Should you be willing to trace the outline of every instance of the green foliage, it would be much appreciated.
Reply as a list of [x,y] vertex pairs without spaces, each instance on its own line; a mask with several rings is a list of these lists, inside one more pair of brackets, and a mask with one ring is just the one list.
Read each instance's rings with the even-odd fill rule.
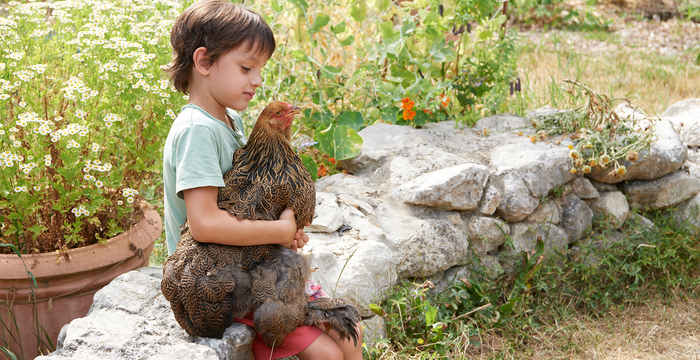
[[91,244],[113,235],[129,225],[139,200],[139,190],[161,171],[162,148],[172,118],[186,100],[173,90],[160,67],[170,61],[169,33],[174,18],[182,11],[178,4],[165,1],[77,1],[10,3],[8,16],[0,18],[0,37],[4,50],[0,64],[0,182],[2,223],[0,227],[2,242],[14,244],[23,253],[45,252]]
[[[322,151],[339,160],[356,156],[362,141],[356,133],[366,126],[379,122],[420,126],[430,121],[454,120],[464,122],[488,111],[494,111],[503,104],[508,81],[515,75],[514,37],[503,37],[502,25],[506,18],[499,13],[500,0],[449,1],[425,0],[394,2],[386,0],[348,2],[343,0],[327,1],[275,1],[253,3],[253,8],[264,14],[278,38],[277,50],[266,66],[264,84],[257,99],[250,103],[255,111],[270,100],[282,97],[306,109],[298,133],[314,138]],[[401,108],[400,100],[410,98],[415,104],[415,108]],[[471,84],[477,80],[484,86]],[[479,91],[469,92],[475,86]]]
[[568,302],[572,308],[583,308],[590,312],[602,314],[612,307],[643,301],[646,294],[653,294],[657,298],[675,298],[680,293],[694,294],[700,284],[700,239],[697,228],[677,224],[669,212],[655,212],[648,215],[656,223],[657,229],[638,230],[639,224],[630,220],[625,226],[623,238],[617,241],[601,236],[591,238],[588,246],[583,247],[563,267],[549,267],[537,275],[537,281],[544,284],[537,289],[544,300],[540,306],[555,304],[559,301]]

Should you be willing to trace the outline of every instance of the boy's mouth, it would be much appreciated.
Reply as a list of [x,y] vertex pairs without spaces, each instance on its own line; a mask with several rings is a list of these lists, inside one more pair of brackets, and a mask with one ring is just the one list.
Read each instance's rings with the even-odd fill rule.
[[249,100],[253,98],[255,94],[255,92],[244,92],[243,94],[248,97],[249,97]]

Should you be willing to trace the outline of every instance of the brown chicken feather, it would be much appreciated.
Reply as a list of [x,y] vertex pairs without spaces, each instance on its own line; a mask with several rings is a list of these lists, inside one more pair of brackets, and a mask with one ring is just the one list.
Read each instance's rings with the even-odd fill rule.
[[[360,319],[358,311],[341,299],[317,299],[309,302],[304,290],[306,281],[309,277],[309,266],[305,257],[279,245],[231,246],[198,242],[192,237],[187,220],[181,227],[181,238],[176,251],[166,260],[161,290],[170,303],[177,321],[190,335],[221,338],[226,328],[236,319],[254,311],[253,323],[269,347],[281,346],[285,337],[300,325],[326,323],[339,332],[341,339],[353,339],[357,345],[358,333],[355,325]],[[315,208],[315,188],[312,178],[289,143],[292,121],[300,109],[284,102],[272,102],[262,111],[246,145],[234,152],[233,168],[224,175],[225,188],[219,189],[218,206],[239,219],[262,220],[277,220],[285,208],[294,208],[298,229],[312,221]]]

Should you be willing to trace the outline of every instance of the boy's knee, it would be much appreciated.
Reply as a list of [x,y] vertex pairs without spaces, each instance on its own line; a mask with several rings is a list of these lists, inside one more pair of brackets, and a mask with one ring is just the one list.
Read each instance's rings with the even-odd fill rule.
[[344,359],[344,355],[340,347],[336,346],[329,346],[323,350],[327,351],[322,358],[325,359],[339,360],[343,360]]

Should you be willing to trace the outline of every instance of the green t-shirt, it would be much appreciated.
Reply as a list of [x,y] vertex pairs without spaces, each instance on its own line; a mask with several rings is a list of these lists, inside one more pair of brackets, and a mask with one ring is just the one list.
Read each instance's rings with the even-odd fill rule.
[[179,226],[184,223],[187,216],[183,194],[183,190],[209,186],[224,187],[223,174],[231,169],[234,151],[245,144],[242,121],[239,115],[230,109],[226,109],[226,113],[233,121],[235,130],[230,129],[224,122],[216,119],[196,105],[189,104],[184,106],[172,125],[164,146],[163,157],[164,203],[164,223],[168,253],[173,253],[180,238]]

